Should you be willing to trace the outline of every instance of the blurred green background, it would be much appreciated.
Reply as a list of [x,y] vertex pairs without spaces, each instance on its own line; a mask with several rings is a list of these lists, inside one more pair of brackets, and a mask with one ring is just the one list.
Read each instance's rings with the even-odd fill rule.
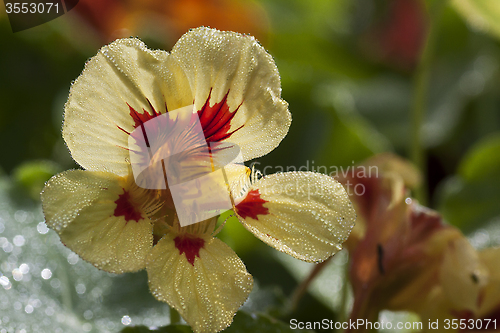
[[[287,167],[351,166],[377,153],[391,151],[410,159],[415,127],[412,114],[419,97],[417,80],[423,76],[424,112],[417,145],[425,157],[421,170],[425,176],[424,199],[427,205],[441,212],[447,221],[463,230],[477,248],[500,244],[500,47],[500,0],[449,0],[442,11],[436,9],[442,1],[404,0],[264,0],[260,1],[202,0],[177,0],[117,1],[81,0],[71,12],[45,24],[13,34],[5,11],[0,7],[0,206],[0,297],[0,326],[42,332],[118,331],[130,325],[162,326],[168,324],[168,307],[149,295],[145,272],[118,276],[97,271],[60,245],[56,233],[46,230],[40,210],[39,193],[45,181],[59,171],[79,167],[73,162],[61,136],[63,109],[71,83],[81,72],[85,63],[103,45],[119,37],[138,36],[150,47],[168,50],[187,29],[202,25],[254,35],[275,59],[282,78],[282,96],[289,104],[293,119],[289,134],[274,152],[255,161],[258,169],[271,173]],[[312,267],[269,250],[234,221],[229,221],[220,236],[235,249],[256,279],[258,286],[245,306],[249,312],[256,311],[286,319],[282,312],[284,300]],[[341,253],[319,277],[292,317],[306,320],[337,319],[346,259]],[[268,317],[248,317],[242,312],[231,329],[256,325],[255,330],[287,329],[287,325],[276,328]],[[425,46],[430,46],[424,63],[420,58]],[[426,38],[431,30],[435,39],[429,45]],[[45,279],[42,269],[49,269],[51,276]]]

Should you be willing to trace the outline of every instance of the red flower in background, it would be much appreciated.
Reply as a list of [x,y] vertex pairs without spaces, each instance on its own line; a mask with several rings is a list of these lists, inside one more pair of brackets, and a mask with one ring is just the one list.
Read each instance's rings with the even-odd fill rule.
[[268,25],[266,14],[262,8],[254,2],[227,0],[171,0],[167,1],[159,0],[130,1],[116,0],[101,1],[97,0],[81,0],[75,9],[87,24],[95,29],[100,38],[99,43],[108,43],[117,38],[139,35],[143,37],[151,37],[171,46],[188,29],[200,26],[208,26],[222,30],[230,30],[255,35],[260,41],[264,40]]
[[393,0],[389,2],[388,7],[382,17],[376,18],[374,23],[363,37],[362,43],[369,57],[377,59],[391,66],[405,70],[411,70],[416,66],[424,40],[427,28],[427,19],[423,1],[419,0]]

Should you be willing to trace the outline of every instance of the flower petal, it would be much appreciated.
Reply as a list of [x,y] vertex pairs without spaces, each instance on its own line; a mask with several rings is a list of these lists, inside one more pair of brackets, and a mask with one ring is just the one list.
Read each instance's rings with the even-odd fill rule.
[[262,178],[250,187],[248,196],[236,206],[236,212],[245,227],[263,241],[281,251],[302,260],[310,262],[317,262],[325,260],[340,250],[342,244],[347,238],[354,224],[356,217],[354,210],[346,192],[340,183],[325,175],[309,172],[289,172],[275,174]]
[[127,38],[118,40],[106,46],[102,47],[98,54],[88,61],[82,73],[72,85],[69,98],[65,106],[63,136],[71,152],[73,158],[86,169],[97,171],[106,171],[125,176],[129,170],[125,159],[129,156],[128,145],[128,133],[132,132],[136,123],[134,117],[148,119],[156,114],[165,112],[165,102],[159,81],[161,77],[160,72],[168,53],[163,51],[152,51],[147,49],[144,43],[134,38]]
[[190,31],[181,37],[172,50],[171,55],[167,60],[169,66],[164,89],[169,111],[194,103],[195,110],[199,110],[200,119],[208,141],[229,141],[238,145],[241,149],[245,161],[267,154],[276,147],[287,133],[291,120],[288,105],[281,97],[280,77],[273,59],[253,37],[232,32],[224,32],[202,27]]
[[485,249],[479,252],[480,259],[487,268],[489,272],[489,276],[488,283],[483,293],[484,298],[479,306],[478,316],[483,318],[490,313],[500,309],[500,265],[498,265],[498,258],[500,258],[500,247],[494,247]]
[[146,257],[152,246],[152,226],[150,220],[129,201],[126,183],[122,178],[110,173],[75,170],[71,170],[59,174],[51,178],[47,183],[42,193],[42,205],[47,225],[56,231],[65,245],[78,254],[81,258],[106,271],[116,273],[136,271],[145,268]]
[[476,312],[480,304],[482,290],[488,282],[488,272],[487,268],[481,261],[478,253],[464,236],[449,242],[444,254],[440,272],[441,285],[446,296],[453,305],[455,310],[468,310]]
[[229,326],[235,313],[247,298],[252,288],[253,280],[242,262],[233,251],[224,243],[217,238],[203,239],[196,239],[202,242],[202,247],[197,248],[198,256],[182,247],[176,247],[176,234],[168,233],[154,247],[149,256],[147,266],[150,288],[152,292],[158,300],[166,302],[178,311],[195,332],[217,332]]

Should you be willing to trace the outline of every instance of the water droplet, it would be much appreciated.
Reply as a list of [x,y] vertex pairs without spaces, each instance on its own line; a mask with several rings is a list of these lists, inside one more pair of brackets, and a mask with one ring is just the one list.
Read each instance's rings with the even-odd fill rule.
[[86,320],[89,320],[93,318],[93,312],[90,310],[86,310],[83,315]]
[[22,223],[23,222],[25,222],[28,216],[28,214],[27,212],[22,210],[19,210],[15,212],[14,216],[15,220]]
[[57,289],[61,286],[61,283],[59,279],[55,278],[50,281],[50,286],[51,284],[52,288]]
[[75,288],[77,293],[80,294],[84,294],[86,290],[86,288],[84,284],[80,283],[78,284],[77,284]]
[[49,229],[44,221],[43,221],[39,223],[38,223],[37,227],[37,231],[41,234],[45,234],[48,233]]
[[52,276],[52,271],[50,269],[46,268],[44,269],[43,269],[41,273],[41,277],[46,280],[51,278]]
[[34,311],[34,307],[32,305],[28,304],[25,308],[25,312],[28,314],[30,314]]
[[51,307],[47,307],[45,311],[45,314],[48,316],[52,316],[55,312],[55,310]]
[[24,245],[25,243],[25,238],[21,235],[16,235],[13,239],[13,241],[14,245],[20,247]]
[[67,258],[69,264],[74,265],[79,261],[79,258],[77,254],[75,253],[70,253]]
[[29,268],[28,264],[24,263],[19,266],[19,270],[22,274],[26,274],[29,273]]
[[126,315],[122,317],[121,321],[123,325],[130,325],[131,323],[131,318],[127,315]]
[[15,281],[19,281],[22,280],[23,276],[22,272],[18,269],[17,268],[12,271],[13,278]]
[[1,285],[5,288],[3,289],[9,290],[12,286],[12,285],[9,279],[5,276],[1,276],[0,279],[0,285]]

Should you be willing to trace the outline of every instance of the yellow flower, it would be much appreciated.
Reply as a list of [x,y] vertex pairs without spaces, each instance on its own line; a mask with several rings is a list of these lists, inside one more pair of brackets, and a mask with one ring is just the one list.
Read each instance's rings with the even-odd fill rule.
[[[42,193],[42,203],[47,224],[59,233],[62,242],[85,260],[106,271],[117,273],[147,269],[150,288],[157,299],[164,301],[179,312],[195,332],[213,332],[222,330],[230,324],[235,313],[249,295],[253,281],[240,259],[227,245],[215,237],[216,216],[195,224],[181,226],[170,188],[147,189],[138,185],[129,160],[135,152],[130,149],[129,139],[135,129],[144,128],[149,120],[189,106],[199,118],[205,140],[208,144],[230,143],[239,147],[244,162],[266,154],[276,147],[287,133],[291,120],[286,101],[281,99],[280,77],[272,58],[253,37],[206,28],[198,28],[184,34],[170,52],[150,50],[136,38],[118,40],[103,48],[87,63],[83,72],[73,84],[65,110],[63,136],[74,158],[85,170],[66,171],[50,179]],[[338,252],[354,224],[355,214],[345,191],[339,183],[326,176],[308,172],[296,172],[271,175],[259,179],[244,166],[231,164],[225,170],[235,213],[246,228],[266,243],[297,258],[311,262],[319,262]],[[157,147],[151,160],[160,163],[161,158],[156,155],[164,147]],[[166,128],[160,127],[155,132],[157,136],[166,135]]]

